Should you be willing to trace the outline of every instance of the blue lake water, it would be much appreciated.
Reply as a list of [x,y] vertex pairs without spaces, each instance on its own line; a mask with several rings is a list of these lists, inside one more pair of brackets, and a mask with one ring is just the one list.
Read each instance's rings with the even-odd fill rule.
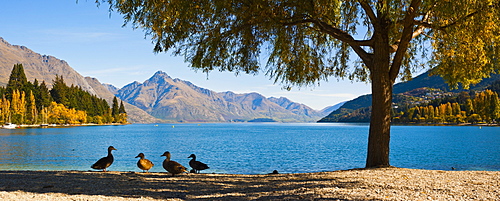
[[[193,153],[197,155],[198,160],[208,164],[211,168],[202,172],[249,174],[263,174],[277,170],[283,173],[296,173],[340,170],[365,167],[368,124],[316,123],[293,124],[273,123],[266,124],[236,123],[221,123],[217,124],[136,124],[120,126],[97,126],[60,128],[0,129],[0,170],[91,170],[90,166],[100,158],[106,156],[108,146],[113,145],[118,151],[113,151],[115,161],[108,171],[141,171],[136,165],[138,153],[143,152],[155,165],[150,171],[155,172],[165,172],[161,164],[165,157],[159,157],[166,151],[170,151],[174,160],[189,168],[187,156]],[[391,131],[391,151],[390,155],[391,165],[398,167],[426,169],[450,170],[452,166],[458,170],[477,170],[500,171],[500,127],[450,126],[392,126]]]

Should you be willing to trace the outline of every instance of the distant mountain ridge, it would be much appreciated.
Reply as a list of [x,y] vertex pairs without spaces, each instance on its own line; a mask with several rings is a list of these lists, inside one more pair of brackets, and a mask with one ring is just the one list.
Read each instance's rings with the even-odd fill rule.
[[220,93],[207,89],[199,87],[188,81],[185,81],[177,78],[173,79],[164,72],[158,71],[150,78],[143,83],[133,82],[116,91],[116,96],[127,102],[132,104],[145,111],[157,118],[172,122],[217,122],[248,121],[259,118],[268,118],[282,122],[313,122],[324,116],[324,113],[319,112],[303,104],[295,103],[284,97],[276,98],[267,98],[260,94],[256,93],[237,94],[229,91]]
[[[426,87],[430,88],[439,89],[443,91],[451,91],[448,85],[442,77],[436,75],[430,76],[430,70],[418,76],[417,76],[411,80],[394,85],[393,92],[393,102],[398,102],[405,101],[399,94],[411,91],[417,89]],[[323,118],[318,122],[338,122],[340,118],[353,112],[370,113],[368,108],[372,106],[371,105],[372,98],[371,94],[365,94],[367,95],[362,95],[352,100],[346,102],[340,107]],[[480,90],[484,89],[490,85],[497,80],[500,80],[500,74],[490,74],[492,75],[488,78],[483,79],[480,83],[470,86],[470,90]],[[369,122],[369,116],[366,118],[361,118],[355,121]],[[459,87],[460,88],[452,91],[456,92],[463,91],[464,89]],[[369,115],[367,114],[363,114],[364,116]]]
[[143,83],[135,81],[119,89],[113,85],[100,83],[96,78],[84,77],[70,67],[68,63],[55,57],[37,53],[24,46],[12,45],[0,37],[0,85],[6,85],[13,66],[18,63],[23,64],[26,75],[30,82],[36,78],[39,82],[44,81],[50,87],[56,74],[62,76],[66,84],[79,86],[86,91],[105,99],[110,103],[115,95],[123,101],[128,115],[129,122],[134,123],[179,122],[216,122],[249,121],[257,119],[270,119],[281,122],[314,122],[327,114],[325,110],[317,111],[303,104],[297,103],[283,97],[275,98],[276,97],[267,98],[257,93],[238,94],[231,92],[217,92],[197,86],[188,81],[169,77],[166,73],[159,71]]
[[24,70],[28,80],[32,81],[36,78],[40,82],[45,81],[46,85],[50,87],[55,76],[57,74],[63,77],[67,85],[72,85],[78,86],[92,94],[96,94],[95,89],[86,82],[85,78],[68,65],[66,61],[58,59],[52,56],[39,54],[24,46],[12,45],[0,37],[0,84],[4,86],[7,84],[13,66],[18,63],[23,64]]
[[[35,78],[40,82],[45,81],[46,85],[51,88],[52,80],[55,79],[56,74],[62,76],[65,82],[69,87],[70,85],[79,86],[84,90],[103,98],[111,105],[114,95],[97,80],[96,78],[84,77],[72,68],[68,63],[53,56],[43,55],[39,54],[24,46],[12,45],[2,38],[0,36],[0,85],[6,86],[14,64],[19,63],[23,65],[26,76],[29,81],[33,82]],[[161,121],[130,104],[124,103],[125,108],[127,112],[129,122],[136,123],[149,123]]]

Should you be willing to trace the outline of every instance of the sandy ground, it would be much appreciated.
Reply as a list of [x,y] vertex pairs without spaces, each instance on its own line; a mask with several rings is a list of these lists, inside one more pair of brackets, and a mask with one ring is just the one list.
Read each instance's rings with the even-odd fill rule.
[[56,171],[0,171],[0,200],[500,200],[500,172],[486,171],[443,171],[389,168],[365,169],[328,172],[296,174],[247,175],[213,174],[183,174],[172,177],[164,173],[108,172]]

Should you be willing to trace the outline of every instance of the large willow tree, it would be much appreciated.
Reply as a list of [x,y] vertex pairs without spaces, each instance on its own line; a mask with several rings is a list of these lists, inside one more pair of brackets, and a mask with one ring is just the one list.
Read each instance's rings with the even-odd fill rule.
[[[125,23],[144,30],[154,43],[156,52],[173,51],[175,55],[184,56],[194,69],[200,69],[204,72],[215,70],[254,74],[261,71],[285,87],[314,85],[331,77],[371,82],[373,98],[366,167],[389,167],[389,149],[392,93],[393,85],[398,78],[409,78],[422,63],[417,62],[429,59],[435,68],[434,72],[446,78],[452,87],[461,82],[465,87],[478,82],[497,70],[500,23],[500,0],[311,0],[165,0],[97,0],[97,3],[108,3],[111,10],[123,14]],[[259,61],[267,61],[263,66]]]

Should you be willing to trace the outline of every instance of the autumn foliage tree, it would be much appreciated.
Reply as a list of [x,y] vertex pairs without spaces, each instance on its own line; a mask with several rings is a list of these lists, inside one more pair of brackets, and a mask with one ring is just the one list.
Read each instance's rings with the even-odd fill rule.
[[474,96],[462,101],[462,103],[456,102],[452,102],[440,103],[435,106],[430,103],[420,105],[410,108],[394,118],[394,121],[398,123],[449,123],[453,124],[464,123],[500,123],[500,100],[497,93],[488,89],[477,93]]
[[111,114],[111,110],[106,100],[102,99],[83,90],[77,86],[68,87],[64,81],[62,76],[56,75],[52,89],[48,89],[44,82],[40,83],[35,79],[33,84],[27,80],[22,64],[15,64],[11,73],[9,81],[6,87],[0,87],[0,123],[30,124],[72,124],[95,123],[101,124],[106,123],[127,123],[127,116],[124,108],[120,108],[116,103],[116,108],[117,114],[114,120]]
[[[498,69],[498,53],[500,26],[500,0],[403,0],[399,1],[389,0],[249,0],[230,1],[204,0],[191,1],[169,0],[162,1],[144,0],[125,1],[117,0],[95,0],[99,3],[107,2],[112,10],[122,14],[125,22],[145,31],[151,38],[156,52],[172,50],[174,54],[184,56],[193,68],[208,72],[214,70],[249,73],[255,74],[262,71],[286,88],[293,86],[313,85],[332,77],[345,78],[371,82],[373,97],[366,167],[389,167],[389,150],[392,94],[393,85],[398,78],[411,78],[411,72],[422,65],[419,61],[433,60],[436,68],[435,72],[446,78],[452,87],[461,82],[465,87],[487,77]],[[259,62],[266,58],[265,66]],[[425,60],[416,58],[428,56]]]

